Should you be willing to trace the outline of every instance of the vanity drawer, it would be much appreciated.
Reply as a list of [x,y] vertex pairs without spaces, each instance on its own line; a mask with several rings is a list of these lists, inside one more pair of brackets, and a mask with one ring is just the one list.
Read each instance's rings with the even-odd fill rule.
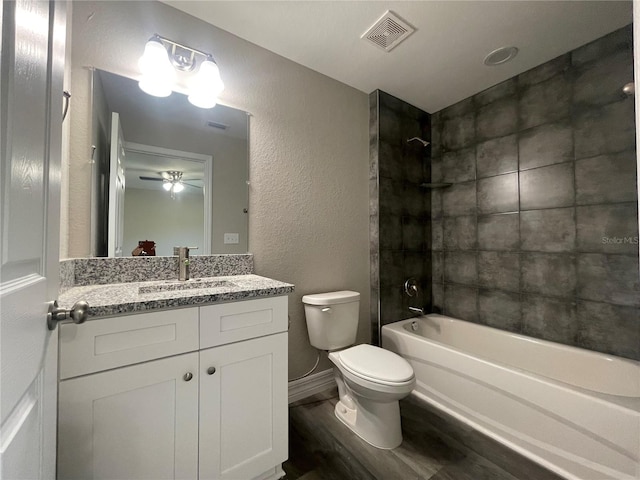
[[287,331],[288,327],[288,296],[280,296],[200,307],[200,349],[244,340]]
[[197,350],[198,346],[198,308],[185,308],[187,309],[169,310],[89,321],[81,325],[70,323],[60,325],[60,378],[64,379],[95,372]]

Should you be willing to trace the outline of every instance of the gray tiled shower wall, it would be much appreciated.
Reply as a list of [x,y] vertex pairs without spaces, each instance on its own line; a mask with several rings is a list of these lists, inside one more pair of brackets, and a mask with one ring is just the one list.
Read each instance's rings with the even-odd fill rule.
[[[430,181],[430,149],[417,141],[406,142],[415,136],[429,142],[431,132],[430,115],[384,92],[376,91],[370,95],[370,167],[371,313],[373,343],[378,343],[379,329],[382,325],[412,316],[408,306],[431,308],[431,201],[429,192],[419,185]],[[403,294],[403,284],[407,278],[413,278],[418,282],[419,292],[416,297],[410,298]]]
[[[633,80],[632,30],[631,25],[499,84],[432,115],[432,182],[453,182],[450,188],[433,191],[431,220],[433,251],[433,309],[455,317],[544,339],[640,360],[640,290],[638,278],[638,237],[634,102],[620,93],[623,86]],[[383,178],[381,173],[380,266],[383,270],[383,226],[404,219],[403,212],[391,210],[389,221],[383,222]],[[407,256],[395,239],[389,254],[394,256],[389,276],[395,279]],[[381,304],[384,318],[384,289],[381,277]],[[428,240],[417,246],[428,249]],[[403,237],[403,247],[410,242]]]

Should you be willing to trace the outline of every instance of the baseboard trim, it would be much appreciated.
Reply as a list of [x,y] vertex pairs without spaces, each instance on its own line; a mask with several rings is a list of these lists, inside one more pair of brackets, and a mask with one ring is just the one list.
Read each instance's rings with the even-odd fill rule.
[[328,369],[298,380],[292,381],[288,383],[288,402],[291,403],[321,392],[334,386],[336,386],[334,378],[334,374],[332,369]]

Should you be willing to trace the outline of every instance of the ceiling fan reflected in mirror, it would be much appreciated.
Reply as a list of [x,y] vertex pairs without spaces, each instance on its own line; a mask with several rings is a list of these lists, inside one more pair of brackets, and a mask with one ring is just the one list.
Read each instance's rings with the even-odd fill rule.
[[183,178],[183,172],[179,171],[167,171],[158,173],[160,177],[139,176],[140,180],[151,181],[163,181],[163,188],[171,194],[171,198],[175,200],[175,194],[184,190],[185,186],[188,186],[194,188],[200,189],[203,187],[185,182]]

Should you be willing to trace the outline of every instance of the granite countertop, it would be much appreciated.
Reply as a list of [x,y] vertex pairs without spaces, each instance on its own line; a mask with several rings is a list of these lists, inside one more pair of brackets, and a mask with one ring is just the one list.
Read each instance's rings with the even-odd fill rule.
[[199,278],[183,282],[176,280],[120,283],[101,285],[78,286],[71,288],[62,294],[58,300],[60,307],[70,309],[76,301],[84,300],[88,302],[90,307],[89,314],[90,318],[170,308],[184,307],[223,302],[289,294],[295,290],[293,285],[252,274]]

